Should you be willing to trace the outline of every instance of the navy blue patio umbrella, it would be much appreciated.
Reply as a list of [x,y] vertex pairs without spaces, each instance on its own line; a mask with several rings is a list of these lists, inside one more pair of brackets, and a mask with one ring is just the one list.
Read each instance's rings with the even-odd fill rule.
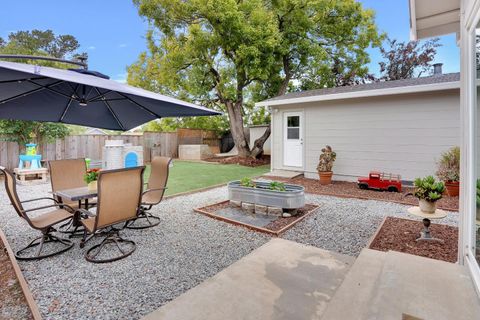
[[128,130],[155,119],[166,117],[207,116],[222,114],[213,110],[173,98],[110,80],[100,73],[82,69],[60,69],[49,67],[4,61],[0,61],[0,119],[27,120],[66,123],[115,130]]

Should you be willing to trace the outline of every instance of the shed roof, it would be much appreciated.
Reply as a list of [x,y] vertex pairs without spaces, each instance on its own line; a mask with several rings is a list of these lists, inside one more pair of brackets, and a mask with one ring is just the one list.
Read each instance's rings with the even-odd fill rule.
[[257,103],[256,106],[266,106],[307,102],[326,100],[344,99],[349,98],[397,94],[419,92],[424,92],[459,88],[460,73],[447,73],[449,74],[436,75],[425,77],[389,81],[385,81],[349,86],[327,88],[298,92],[294,92],[279,96]]

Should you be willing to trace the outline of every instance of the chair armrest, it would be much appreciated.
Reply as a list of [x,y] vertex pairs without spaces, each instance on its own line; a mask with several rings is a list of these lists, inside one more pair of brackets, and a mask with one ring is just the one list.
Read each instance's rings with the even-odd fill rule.
[[60,204],[62,205],[56,204],[52,204],[54,205],[50,205],[39,207],[33,208],[25,210],[23,210],[23,213],[25,213],[40,210],[54,207],[59,208],[61,206],[70,208],[70,212],[72,212],[75,210],[67,205]]
[[156,191],[160,191],[168,189],[167,187],[163,187],[165,188],[160,188],[148,189],[144,191],[143,191],[142,195],[143,195],[147,193]]
[[42,197],[40,198],[30,199],[28,200],[20,201],[21,203],[25,203],[37,201],[42,200],[51,200],[55,202],[55,204],[59,204],[59,203],[56,199],[49,197]]

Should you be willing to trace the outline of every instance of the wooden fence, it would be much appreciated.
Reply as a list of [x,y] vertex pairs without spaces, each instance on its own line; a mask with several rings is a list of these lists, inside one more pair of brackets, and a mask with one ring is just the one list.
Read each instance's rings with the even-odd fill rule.
[[[142,145],[144,152],[144,162],[149,163],[152,157],[157,156],[167,156],[175,158],[178,156],[178,144],[206,144],[210,145],[213,151],[217,150],[220,143],[213,132],[205,130],[180,129],[176,132],[146,132],[142,135],[76,135],[68,136],[63,139],[58,139],[54,142],[39,144],[37,153],[42,155],[42,161],[81,158],[89,158],[93,160],[102,160],[102,150],[106,140],[122,140],[133,145]],[[16,142],[5,141],[0,139],[0,166],[12,169],[18,166],[19,156],[21,149]],[[185,136],[189,136],[188,140]]]

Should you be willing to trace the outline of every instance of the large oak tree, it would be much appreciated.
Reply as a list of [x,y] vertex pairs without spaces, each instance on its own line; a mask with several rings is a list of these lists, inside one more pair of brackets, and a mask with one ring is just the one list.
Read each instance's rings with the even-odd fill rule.
[[308,88],[334,86],[340,83],[352,83],[357,78],[363,78],[368,72],[366,65],[369,61],[366,48],[380,45],[382,36],[378,34],[374,21],[374,12],[366,10],[355,0],[198,0],[191,1],[174,0],[134,0],[140,15],[145,17],[151,22],[151,28],[147,34],[148,52],[142,53],[136,63],[129,67],[128,83],[152,90],[169,94],[223,110],[228,114],[231,132],[241,157],[255,157],[263,153],[263,144],[270,133],[270,129],[250,147],[244,132],[244,107],[252,105],[253,100],[262,99],[284,94],[290,89],[302,88],[302,84],[308,84]]

